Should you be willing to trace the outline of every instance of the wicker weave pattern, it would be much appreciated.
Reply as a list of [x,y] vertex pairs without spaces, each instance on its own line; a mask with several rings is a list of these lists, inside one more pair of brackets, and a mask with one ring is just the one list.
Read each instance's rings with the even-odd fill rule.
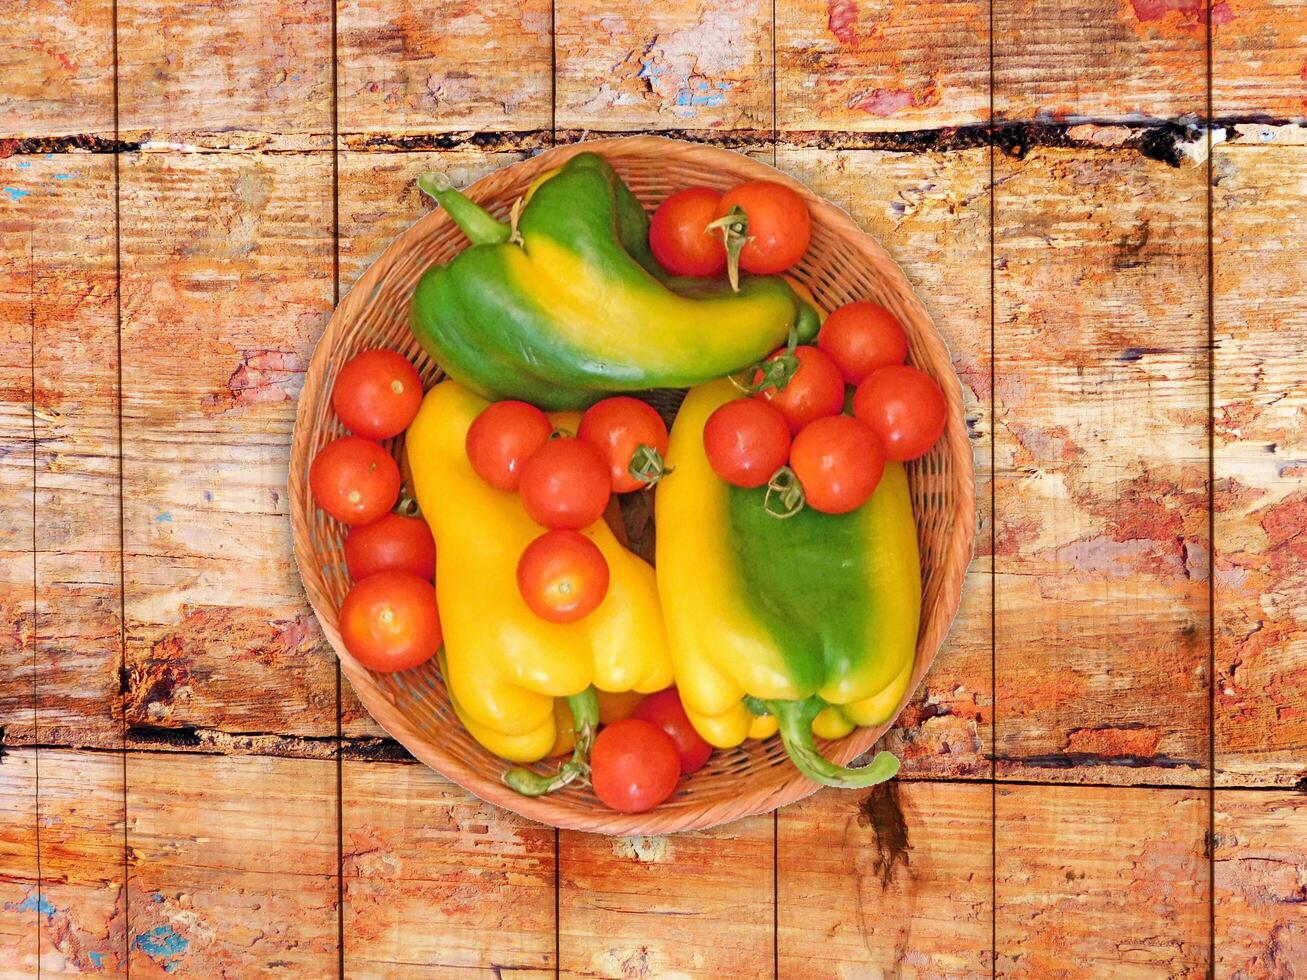
[[[309,600],[354,689],[375,719],[422,761],[485,800],[557,827],[614,834],[659,834],[717,825],[799,800],[819,788],[796,773],[777,738],[715,753],[706,767],[685,780],[672,798],[650,813],[629,816],[606,809],[587,789],[573,788],[539,800],[519,796],[498,781],[505,764],[476,743],[454,716],[434,662],[400,675],[374,674],[349,657],[340,639],[336,615],[349,585],[343,557],[343,527],[314,508],[308,486],[308,466],[318,450],[344,431],[330,409],[330,392],[340,366],[359,350],[380,346],[399,350],[416,364],[428,386],[440,377],[439,368],[426,357],[407,329],[409,296],[429,264],[450,259],[467,241],[441,210],[426,215],[395,240],[342,301],[316,349],[298,406],[289,482],[296,557]],[[648,209],[679,188],[699,184],[723,190],[742,180],[764,178],[784,182],[805,197],[813,217],[813,243],[794,273],[827,309],[858,299],[873,299],[894,312],[909,332],[910,362],[932,375],[947,393],[950,415],[945,436],[930,454],[907,467],[919,536],[924,587],[922,622],[910,692],[915,689],[930,666],[956,612],[975,533],[972,456],[963,413],[960,387],[944,344],[900,269],[879,244],[862,232],[844,212],[769,166],[731,151],[647,136],[563,146],[503,169],[472,185],[468,195],[502,218],[535,178],[585,149],[605,155]],[[843,740],[822,746],[827,757],[844,764],[867,751],[890,725],[856,730]]]

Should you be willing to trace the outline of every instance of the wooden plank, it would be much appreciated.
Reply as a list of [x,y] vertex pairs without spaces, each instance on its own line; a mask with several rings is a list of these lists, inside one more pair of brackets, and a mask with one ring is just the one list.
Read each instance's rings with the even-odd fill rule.
[[1216,793],[1215,904],[1217,975],[1233,977],[1292,977],[1307,961],[1307,856],[1302,845],[1307,838],[1307,797],[1300,793],[1232,791],[1220,791]]
[[117,753],[40,750],[41,897],[46,912],[41,933],[41,976],[87,974],[118,976],[125,975],[128,947],[126,911],[123,758]]
[[962,383],[969,427],[973,438],[979,532],[958,618],[924,683],[884,743],[904,760],[906,774],[914,776],[989,776],[992,709],[990,579],[992,544],[989,473],[991,460],[990,383],[988,149],[983,148],[953,153],[908,154],[873,151],[780,150],[778,164],[845,209],[889,250],[903,268],[949,346]]
[[1202,115],[1206,111],[1205,0],[993,0],[993,65],[995,114],[997,119],[1035,122],[1092,121],[1132,121]]
[[[434,206],[418,189],[415,182],[422,173],[436,169],[447,174],[456,186],[465,186],[492,171],[525,158],[523,153],[485,151],[470,147],[447,151],[390,153],[342,152],[339,158],[339,256],[342,297],[393,239]],[[341,718],[345,737],[374,737],[386,734],[367,713],[346,680],[342,687]]]
[[127,844],[130,863],[130,972],[137,977],[162,977],[172,972],[194,976],[335,975],[338,961],[337,899],[336,764],[330,761],[151,753],[128,754]]
[[285,484],[295,403],[313,344],[330,314],[332,292],[331,163],[327,155],[135,154],[123,158],[122,211],[124,521],[128,674],[125,707],[128,724],[333,736],[336,729],[336,665],[303,595],[292,553]]
[[1307,776],[1307,559],[1302,532],[1307,503],[1307,304],[1301,290],[1307,262],[1294,231],[1307,217],[1307,146],[1233,146],[1220,148],[1214,160],[1216,568],[1216,758],[1220,783],[1291,785]]
[[36,798],[36,752],[32,750],[11,750],[6,752],[0,767],[0,948],[6,952],[0,959],[0,977],[4,980],[25,980],[35,975],[42,921],[49,918],[39,887]]
[[345,762],[343,771],[345,904],[344,909],[345,973],[350,976],[463,977],[478,975],[553,976],[555,944],[554,831],[482,802],[423,766]]
[[559,0],[555,3],[557,127],[599,131],[660,129],[772,131],[773,125],[773,10],[771,0],[711,0],[696,4],[651,4],[635,0],[596,5],[580,0]]
[[926,4],[902,0],[805,0],[777,5],[777,122],[779,130],[911,130],[982,123],[988,120],[990,78],[988,4],[979,0],[935,0]]
[[121,657],[119,545],[116,280],[114,230],[114,165],[111,157],[56,155],[11,158],[0,165],[4,180],[31,192],[20,205],[32,231],[14,229],[13,245],[31,253],[32,370],[36,380],[34,418],[37,442],[35,520],[37,611],[37,722],[43,742],[105,746],[120,745],[119,666]]
[[26,159],[0,160],[0,181],[5,189],[0,199],[0,492],[5,504],[0,510],[0,725],[5,745],[34,740],[35,714],[34,660],[35,656],[35,565],[32,554],[35,530],[33,413],[33,325],[36,315],[36,286],[34,249],[37,205],[32,202],[33,185],[24,182]]
[[112,86],[113,82],[113,0],[10,0],[5,9],[6,33],[0,44],[0,77],[6,80],[0,91],[0,139],[78,134],[108,138],[113,136]]
[[991,788],[986,785],[897,781],[860,793],[826,790],[778,813],[778,953],[780,976],[825,977],[880,976],[905,977],[971,977],[989,973],[992,965],[991,930]]
[[747,818],[714,830],[661,837],[611,837],[562,831],[559,840],[559,950],[561,975],[568,977],[696,976],[763,976],[772,973],[774,922],[774,821],[770,815]]
[[1275,118],[1301,118],[1307,109],[1307,92],[1303,89],[1307,74],[1307,17],[1297,0],[1218,0],[1212,4],[1212,91],[1213,113],[1218,117],[1257,116]]
[[345,0],[338,6],[339,126],[347,138],[355,134],[408,136],[457,130],[521,131],[551,128],[551,5],[549,0],[524,0],[510,4],[481,4],[460,0],[438,0],[434,3],[411,0]]
[[216,7],[175,0],[120,0],[116,3],[120,136],[125,140],[224,148],[331,146],[331,3],[327,0],[224,0]]
[[999,777],[1062,781],[1206,784],[1208,773],[1208,542],[1205,193],[1202,168],[1175,169],[1130,153],[1038,150],[1022,161],[999,158],[996,173],[996,413],[1003,421],[996,431],[996,742]]
[[1209,907],[1208,868],[1203,846],[1208,814],[1207,793],[1193,790],[999,785],[996,803],[996,967],[1001,976],[1052,978],[1199,978],[1207,975]]

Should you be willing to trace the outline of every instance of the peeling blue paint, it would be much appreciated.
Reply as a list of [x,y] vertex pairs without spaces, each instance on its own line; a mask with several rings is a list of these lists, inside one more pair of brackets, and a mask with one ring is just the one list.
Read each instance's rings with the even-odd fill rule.
[[55,180],[69,180],[74,179],[76,175],[72,173],[62,173],[53,175]]
[[161,925],[143,934],[138,934],[133,941],[132,946],[159,962],[165,971],[171,972],[180,966],[180,958],[185,955],[189,945],[189,941],[167,925]]
[[693,85],[685,84],[678,89],[675,104],[681,107],[717,107],[725,104],[726,94],[734,86],[727,82],[712,82],[700,79],[695,81]]
[[17,166],[21,169],[27,169],[31,167],[31,163],[27,161],[18,162]]
[[153,892],[150,896],[151,901],[155,903],[161,903],[165,901],[164,897],[161,893],[157,892]]
[[173,518],[170,512],[161,512],[155,516],[154,520],[158,523],[172,523]]
[[24,190],[9,186],[5,186],[2,191],[9,196],[12,201],[16,202],[30,195],[30,191]]
[[33,910],[52,919],[58,910],[45,897],[32,894],[17,904],[6,902],[4,908],[9,911],[29,912]]
[[103,966],[102,958],[103,954],[97,951],[89,951],[87,955],[95,969],[101,969]]

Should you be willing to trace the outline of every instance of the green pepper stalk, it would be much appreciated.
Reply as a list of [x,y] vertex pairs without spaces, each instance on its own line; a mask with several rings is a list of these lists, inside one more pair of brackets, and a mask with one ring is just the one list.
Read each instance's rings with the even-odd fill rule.
[[568,697],[567,702],[573,718],[573,729],[575,733],[574,749],[571,759],[561,764],[552,775],[543,775],[523,767],[514,767],[505,772],[502,778],[505,784],[522,795],[535,797],[555,792],[579,778],[583,781],[589,777],[589,755],[599,723],[599,707],[595,688],[591,686],[579,693]]

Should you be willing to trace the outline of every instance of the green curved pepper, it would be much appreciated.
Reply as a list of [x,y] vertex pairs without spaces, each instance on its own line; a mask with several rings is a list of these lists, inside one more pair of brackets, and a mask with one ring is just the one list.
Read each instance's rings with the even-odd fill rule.
[[686,387],[743,369],[782,345],[793,332],[801,342],[813,338],[819,326],[817,312],[778,277],[747,277],[734,293],[725,281],[663,278],[648,249],[648,216],[610,165],[596,154],[582,152],[537,184],[522,208],[515,227],[498,220],[432,174],[419,184],[444,207],[474,243],[450,262],[429,268],[418,284],[411,307],[411,327],[423,347],[454,379],[490,399],[519,398],[549,410],[583,408],[609,393],[667,387]]

